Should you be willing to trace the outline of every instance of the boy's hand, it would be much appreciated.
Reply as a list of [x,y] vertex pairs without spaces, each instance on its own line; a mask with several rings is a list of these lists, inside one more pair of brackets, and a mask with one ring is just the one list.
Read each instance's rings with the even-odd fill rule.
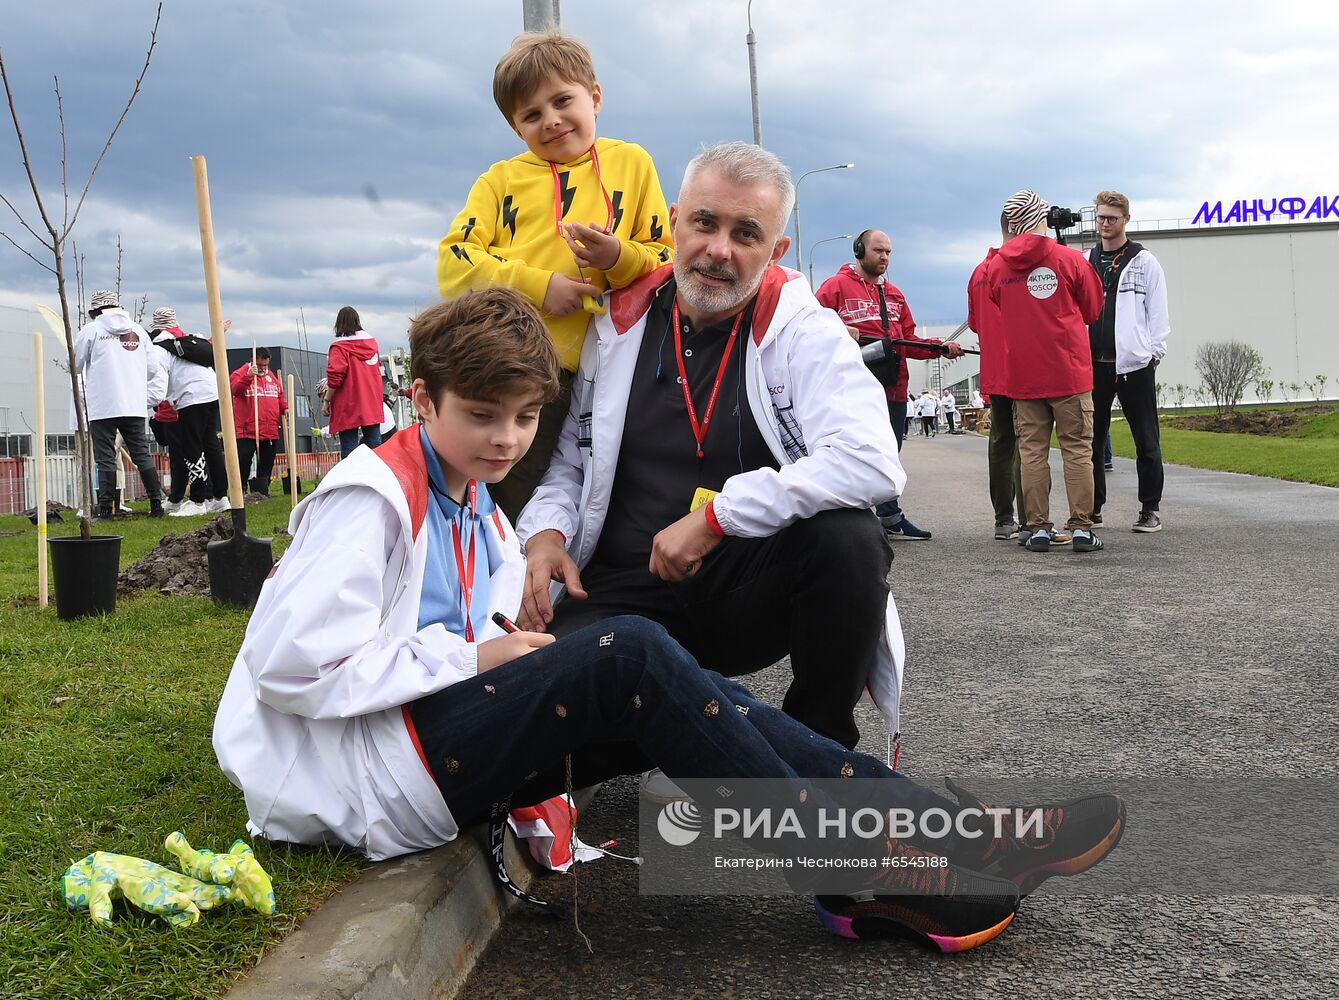
[[480,643],[477,650],[477,672],[482,673],[556,641],[553,636],[541,632],[519,631]]
[[598,294],[598,290],[586,279],[575,279],[559,273],[554,273],[550,278],[542,306],[543,310],[553,316],[564,316],[585,308],[581,296]]
[[583,268],[589,267],[604,271],[611,270],[616,264],[622,251],[622,243],[619,238],[591,225],[583,225],[579,223],[566,223],[563,227],[564,238],[572,250],[577,264]]
[[707,521],[705,506],[681,518],[656,534],[649,562],[649,572],[668,582],[681,582],[698,571],[702,559],[723,540],[710,529]]
[[526,542],[527,574],[524,597],[518,624],[525,628],[542,632],[553,618],[553,609],[549,594],[549,586],[552,581],[564,582],[570,597],[585,599],[587,594],[581,585],[578,567],[567,552],[561,532],[549,529],[533,536]]

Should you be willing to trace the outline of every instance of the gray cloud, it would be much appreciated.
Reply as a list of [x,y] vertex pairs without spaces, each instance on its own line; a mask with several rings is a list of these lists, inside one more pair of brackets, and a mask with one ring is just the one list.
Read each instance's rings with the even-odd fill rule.
[[[1120,187],[1134,199],[1136,218],[1191,218],[1201,201],[1254,196],[1333,194],[1331,166],[1339,156],[1328,100],[1339,74],[1339,12],[1314,5],[1221,3],[1203,20],[1198,6],[1131,1],[1113,19],[1056,1],[1031,5],[1027,12],[977,1],[944,7],[754,4],[764,139],[798,173],[831,163],[855,161],[858,169],[810,177],[800,189],[806,253],[820,239],[878,225],[894,242],[893,273],[922,321],[961,318],[966,277],[991,243],[1002,198],[1024,185],[1077,208],[1101,187]],[[207,155],[225,303],[240,329],[275,343],[292,335],[299,307],[323,338],[339,305],[353,303],[385,343],[397,341],[412,311],[435,300],[435,247],[477,174],[521,148],[490,100],[492,66],[521,26],[520,2],[391,3],[169,3],[145,88],[102,168],[76,234],[92,288],[114,280],[116,235],[126,248],[123,289],[172,304],[203,327],[205,314],[189,155]],[[606,96],[601,133],[640,142],[655,156],[666,193],[673,199],[684,164],[702,142],[751,138],[743,1],[697,0],[651,5],[575,0],[563,6],[566,27],[591,43]],[[62,76],[73,178],[90,164],[138,69],[154,8],[149,0],[71,0],[7,12],[3,49],[48,197],[54,200],[59,167],[50,74]],[[0,242],[0,303],[22,306],[55,298],[50,280],[24,257]],[[28,204],[11,136],[0,128],[0,192]],[[821,280],[847,258],[843,243],[820,247],[814,271]]]

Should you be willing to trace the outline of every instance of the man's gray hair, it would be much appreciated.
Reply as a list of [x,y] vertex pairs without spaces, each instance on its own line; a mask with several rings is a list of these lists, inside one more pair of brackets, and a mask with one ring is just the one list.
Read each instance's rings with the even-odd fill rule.
[[774,187],[779,195],[778,237],[783,234],[795,202],[795,187],[789,170],[775,154],[755,144],[743,142],[728,142],[704,148],[688,163],[681,186],[679,200],[683,200],[683,194],[699,171],[707,167],[713,168],[733,184],[742,185],[764,182]]

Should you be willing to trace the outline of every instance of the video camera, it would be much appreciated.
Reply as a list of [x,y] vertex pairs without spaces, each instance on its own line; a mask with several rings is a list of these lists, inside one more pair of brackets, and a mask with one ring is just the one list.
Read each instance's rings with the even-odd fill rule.
[[1061,230],[1063,230],[1082,223],[1082,216],[1068,208],[1052,205],[1049,210],[1046,219],[1047,227],[1055,230],[1057,240],[1061,245],[1066,244]]

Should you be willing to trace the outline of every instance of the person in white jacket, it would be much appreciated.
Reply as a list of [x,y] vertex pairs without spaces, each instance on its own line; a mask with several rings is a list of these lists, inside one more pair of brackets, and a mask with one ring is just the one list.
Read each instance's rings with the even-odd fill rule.
[[117,293],[99,289],[90,299],[89,322],[80,329],[75,340],[75,370],[83,376],[87,417],[98,476],[96,520],[110,520],[115,518],[117,454],[116,439],[118,432],[138,470],[150,503],[150,517],[164,517],[160,478],[148,447],[147,413],[165,397],[168,376],[158,352],[151,348],[149,336],[121,307]]
[[[608,313],[595,319],[584,343],[571,408],[550,468],[517,522],[530,565],[523,624],[564,634],[611,614],[636,613],[658,621],[700,661],[730,676],[757,671],[789,655],[793,678],[782,708],[815,731],[850,747],[860,739],[852,709],[867,690],[896,734],[904,641],[886,579],[892,554],[870,507],[901,493],[906,480],[888,424],[884,394],[837,315],[821,306],[799,274],[777,265],[789,242],[783,231],[794,197],[789,171],[773,154],[747,143],[729,143],[703,151],[689,165],[671,214],[677,258],[614,295]],[[567,597],[554,606],[549,583],[563,584]]]
[[948,425],[948,430],[950,434],[955,432],[955,422],[957,411],[956,398],[949,389],[945,389],[940,399],[940,409]]
[[1093,414],[1094,523],[1100,525],[1106,497],[1105,456],[1113,400],[1118,398],[1135,444],[1140,513],[1131,529],[1137,533],[1154,533],[1163,528],[1159,513],[1164,483],[1157,404],[1156,368],[1166,352],[1170,327],[1166,286],[1160,263],[1145,247],[1127,238],[1126,227],[1130,218],[1129,198],[1117,191],[1100,191],[1094,198],[1099,239],[1088,258],[1102,279],[1106,298],[1101,316],[1089,328],[1094,373]]
[[[658,625],[633,615],[607,619],[556,641],[551,635],[519,630],[508,620],[521,605],[526,569],[516,535],[487,492],[531,446],[541,406],[558,392],[558,357],[536,310],[514,291],[489,288],[428,309],[410,327],[414,403],[423,423],[376,449],[356,449],[291,515],[292,543],[262,591],[219,705],[212,741],[223,771],[245,796],[250,833],[283,843],[349,845],[375,861],[438,846],[472,825],[561,792],[567,775],[579,787],[656,764],[680,780],[709,778],[713,787],[740,779],[862,778],[840,784],[883,808],[952,815],[956,830],[927,850],[923,838],[856,838],[846,849],[863,864],[858,895],[818,896],[817,914],[830,931],[848,937],[877,936],[898,929],[917,934],[945,952],[976,947],[1007,929],[1023,892],[1049,874],[1075,874],[1110,853],[1123,830],[1124,806],[1109,794],[1047,811],[1047,828],[1022,837],[996,836],[976,799],[948,800],[892,771],[881,761],[824,739],[714,671],[704,669]],[[812,853],[793,838],[756,835],[749,842],[772,856]],[[786,802],[810,822],[832,795],[810,780],[814,792]],[[794,864],[796,891],[818,891],[813,873]],[[959,861],[993,866],[992,876],[959,867]]]

